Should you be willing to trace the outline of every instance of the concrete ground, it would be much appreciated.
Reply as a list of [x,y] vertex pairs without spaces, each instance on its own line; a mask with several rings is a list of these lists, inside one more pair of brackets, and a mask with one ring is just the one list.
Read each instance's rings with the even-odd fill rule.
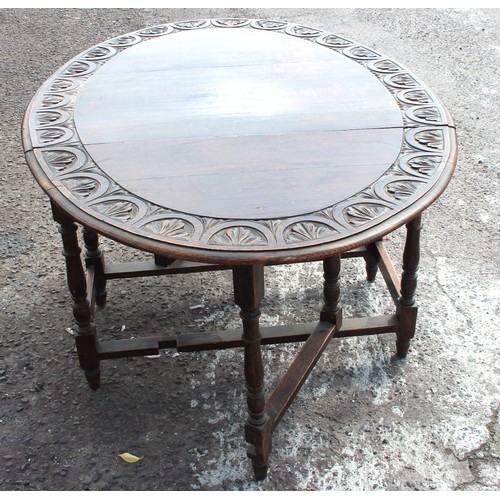
[[[0,144],[0,490],[498,490],[500,485],[499,358],[498,122],[499,10],[241,9],[28,10],[2,9],[0,13],[1,120]],[[327,30],[362,43],[397,60],[418,75],[441,98],[457,120],[459,159],[455,175],[445,193],[425,213],[418,295],[419,315],[417,334],[406,361],[394,360],[394,335],[332,341],[276,431],[268,479],[262,482],[253,481],[243,436],[245,413],[241,350],[180,354],[167,350],[155,359],[127,359],[103,362],[103,387],[94,393],[88,389],[78,366],[71,333],[72,323],[57,230],[49,215],[49,203],[24,164],[19,131],[24,108],[43,80],[71,57],[104,39],[152,25],[179,20],[221,17],[282,19]],[[116,338],[178,331],[224,329],[238,324],[238,312],[231,301],[230,274],[224,272],[213,275],[146,279],[109,283],[109,307],[98,313],[97,324],[101,337]],[[268,286],[262,319],[267,324],[314,320],[321,305],[321,269],[317,263],[267,269]],[[346,315],[390,313],[391,309],[380,278],[367,285],[360,262],[345,262],[342,285]],[[298,346],[292,345],[265,348],[269,388],[289,364]],[[108,260],[141,256],[106,240],[104,244]],[[387,243],[395,260],[401,252],[402,233],[398,230]],[[126,451],[144,458],[133,465],[116,456]]]

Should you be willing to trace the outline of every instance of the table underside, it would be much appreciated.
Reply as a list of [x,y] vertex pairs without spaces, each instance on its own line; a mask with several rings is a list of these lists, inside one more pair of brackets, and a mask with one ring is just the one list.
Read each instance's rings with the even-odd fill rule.
[[[345,254],[335,254],[324,259],[323,307],[319,313],[319,322],[263,328],[259,327],[260,303],[264,295],[264,267],[260,265],[225,266],[181,261],[158,255],[153,262],[114,264],[107,264],[99,247],[97,233],[84,228],[83,235],[85,246],[85,270],[81,260],[77,234],[78,227],[70,217],[53,204],[54,219],[59,223],[63,242],[69,288],[73,299],[73,312],[77,327],[75,338],[79,360],[91,388],[95,390],[100,386],[100,365],[103,360],[129,357],[155,355],[163,348],[176,348],[179,352],[229,348],[243,348],[248,410],[249,417],[245,427],[246,439],[250,446],[247,454],[252,460],[255,478],[260,479],[266,478],[273,432],[328,344],[332,338],[389,333],[396,333],[397,356],[405,357],[415,330],[417,309],[414,299],[419,253],[420,216],[407,224],[407,238],[403,258],[403,274],[400,280],[381,240]],[[107,341],[99,340],[94,322],[95,306],[104,307],[107,295],[106,281],[115,279],[215,271],[225,269],[232,269],[235,303],[240,307],[241,329],[227,331],[182,333],[159,336]],[[367,280],[373,281],[379,269],[395,305],[395,314],[373,317],[343,318],[340,296],[340,280],[341,258],[362,257],[366,260]],[[303,341],[302,348],[270,394],[266,396],[264,369],[260,345]]]

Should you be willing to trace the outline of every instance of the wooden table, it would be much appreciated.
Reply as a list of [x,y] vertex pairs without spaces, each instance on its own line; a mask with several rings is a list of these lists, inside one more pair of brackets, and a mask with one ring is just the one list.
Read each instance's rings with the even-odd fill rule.
[[[443,105],[419,79],[396,62],[363,45],[318,29],[279,21],[232,19],[217,19],[164,24],[113,38],[85,51],[56,71],[42,86],[26,110],[22,135],[27,164],[49,198],[61,233],[77,331],[76,343],[80,364],[92,389],[98,389],[101,359],[156,354],[162,347],[185,351],[243,346],[248,410],[245,431],[256,479],[266,477],[272,432],[331,338],[396,332],[397,355],[405,356],[415,331],[417,308],[415,304],[421,213],[444,191],[457,161],[454,123]],[[242,331],[211,332],[99,342],[93,320],[95,304],[105,306],[107,279],[207,271],[232,268],[235,302],[241,309]],[[317,323],[259,328],[259,305],[264,293],[264,266],[322,260],[324,268],[324,304]],[[395,304],[394,315],[365,318],[342,318],[339,279],[341,257],[364,257],[369,281],[373,281],[379,268]],[[294,362],[269,396],[265,396],[261,343],[305,342]],[[155,261],[123,264],[105,263],[98,242],[98,234],[153,254]],[[407,227],[402,278],[398,278],[381,238],[405,223]],[[84,265],[80,257],[76,222],[83,227]]]

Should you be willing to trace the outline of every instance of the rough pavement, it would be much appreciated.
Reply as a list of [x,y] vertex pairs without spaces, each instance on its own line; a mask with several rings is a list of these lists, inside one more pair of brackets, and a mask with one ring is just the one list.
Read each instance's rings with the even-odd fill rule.
[[[1,9],[0,14],[1,111],[0,162],[0,490],[498,490],[500,483],[499,366],[498,116],[499,10],[357,9],[122,9],[35,10]],[[220,17],[281,19],[327,30],[365,44],[399,61],[429,85],[455,116],[459,142],[459,160],[454,178],[444,195],[426,211],[417,301],[420,307],[417,334],[406,361],[395,361],[393,335],[332,341],[275,433],[269,476],[264,482],[253,481],[242,431],[245,414],[241,350],[176,355],[166,350],[156,359],[132,359],[103,362],[103,387],[95,393],[89,390],[79,369],[71,334],[72,322],[58,234],[50,217],[48,201],[24,164],[19,132],[24,108],[41,83],[66,60],[105,39],[148,26],[179,20]],[[97,326],[102,338],[235,327],[239,313],[231,301],[230,274],[224,272],[213,275],[145,279],[109,283],[109,307],[98,313]],[[321,272],[317,263],[269,269],[263,320],[267,324],[314,320],[321,303]],[[345,262],[342,285],[346,315],[386,313],[391,304],[379,277],[374,284],[366,284],[361,263]],[[265,348],[269,387],[290,363],[298,347],[292,345]],[[109,260],[140,257],[139,252],[124,250],[109,240],[103,245]],[[399,230],[387,242],[395,260],[401,252],[402,234]],[[145,458],[129,465],[116,456],[126,451]]]

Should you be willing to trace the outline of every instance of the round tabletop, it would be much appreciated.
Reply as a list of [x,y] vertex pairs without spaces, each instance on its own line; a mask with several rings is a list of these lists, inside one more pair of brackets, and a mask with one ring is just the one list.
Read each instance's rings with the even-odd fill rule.
[[329,32],[280,21],[233,19],[217,19],[164,24],[114,38],[85,51],[56,71],[37,92],[26,111],[23,127],[23,142],[28,165],[44,190],[56,204],[78,222],[102,234],[129,245],[169,257],[229,264],[296,262],[317,259],[373,241],[418,215],[440,195],[450,180],[456,160],[456,141],[453,120],[438,99],[412,74],[396,62],[371,49]]

